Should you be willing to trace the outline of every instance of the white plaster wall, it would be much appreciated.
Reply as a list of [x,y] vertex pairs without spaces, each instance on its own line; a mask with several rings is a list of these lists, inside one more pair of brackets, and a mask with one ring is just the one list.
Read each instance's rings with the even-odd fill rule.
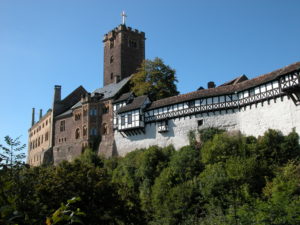
[[[265,101],[252,106],[242,107],[239,112],[239,109],[225,111],[225,110],[213,113],[211,111],[209,114],[205,113],[190,117],[189,116],[168,120],[169,131],[165,133],[158,133],[156,123],[146,124],[146,130],[145,134],[124,137],[117,131],[115,131],[115,140],[118,154],[122,156],[129,152],[139,148],[146,148],[152,145],[157,145],[162,147],[173,144],[176,149],[189,144],[188,137],[188,132],[191,130],[195,130],[210,127],[217,127],[229,130],[240,130],[243,134],[257,136],[262,135],[268,128],[280,130],[284,134],[288,134],[295,127],[297,132],[300,134],[300,106],[295,106],[292,100],[284,96],[284,97],[282,102],[280,97],[275,100]],[[203,125],[199,127],[197,121],[203,119]]]
[[250,110],[250,106],[247,106],[246,109],[242,108],[239,113],[239,129],[243,134],[256,136],[261,135],[269,128],[279,130],[285,135],[292,131],[292,128],[296,127],[296,131],[300,134],[300,106],[297,107],[292,100],[287,98],[285,95],[282,102],[279,96],[275,101],[271,99],[268,105],[268,101],[264,101],[263,104],[258,102],[257,107],[253,104]]
[[[230,130],[234,130],[238,129],[237,124],[237,112],[230,110],[226,113],[225,111],[216,112],[216,114],[210,113],[208,115],[206,114],[189,117],[189,116],[168,120],[169,131],[164,133],[157,133],[157,124],[153,123],[149,124],[146,124],[145,134],[136,135],[132,136],[124,137],[117,131],[115,131],[115,141],[118,154],[119,155],[123,156],[129,152],[139,148],[146,148],[152,145],[157,145],[163,147],[168,145],[173,144],[176,149],[189,144],[188,137],[188,132],[191,130],[196,130],[199,128],[201,129],[207,127],[217,127],[224,128]],[[200,120],[203,119],[203,125],[200,127],[198,127],[198,120]]]

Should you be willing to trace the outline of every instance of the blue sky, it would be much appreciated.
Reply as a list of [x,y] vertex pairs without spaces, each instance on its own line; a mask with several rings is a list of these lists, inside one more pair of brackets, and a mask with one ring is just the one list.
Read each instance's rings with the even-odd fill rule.
[[81,84],[89,91],[102,87],[103,65],[103,35],[121,23],[121,13],[124,9],[128,15],[126,25],[146,32],[146,58],[151,59],[158,56],[177,71],[178,88],[181,93],[192,91],[212,80],[218,85],[244,73],[250,78],[272,71],[300,60],[300,0],[188,0],[129,0],[125,1],[77,0],[0,0],[0,100],[1,104],[0,125],[0,143],[3,143],[5,134],[14,137],[22,136],[21,141],[27,144],[27,132],[31,122],[31,110],[34,106],[37,112],[41,107],[45,113],[51,106],[54,84],[62,85],[62,93],[63,97]]

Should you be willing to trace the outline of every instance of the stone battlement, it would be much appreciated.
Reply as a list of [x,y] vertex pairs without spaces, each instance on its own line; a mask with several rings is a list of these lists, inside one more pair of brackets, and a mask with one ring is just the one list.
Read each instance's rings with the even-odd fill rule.
[[144,38],[145,40],[145,33],[136,29],[132,29],[131,27],[126,27],[128,26],[122,24],[120,25],[109,32],[108,33],[104,35],[103,42],[104,42],[110,39],[115,38],[116,35],[121,32],[130,32],[134,34],[138,35]]

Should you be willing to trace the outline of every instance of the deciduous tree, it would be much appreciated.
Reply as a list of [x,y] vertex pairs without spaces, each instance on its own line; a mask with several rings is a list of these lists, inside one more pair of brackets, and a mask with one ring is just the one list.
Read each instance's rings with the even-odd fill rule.
[[152,100],[156,100],[176,95],[178,95],[177,87],[176,85],[177,79],[175,75],[176,71],[167,65],[164,64],[163,60],[159,58],[155,58],[154,60],[144,60],[139,68],[137,73],[133,75],[133,77],[131,81],[133,85],[132,90],[137,96],[144,95],[148,95]]

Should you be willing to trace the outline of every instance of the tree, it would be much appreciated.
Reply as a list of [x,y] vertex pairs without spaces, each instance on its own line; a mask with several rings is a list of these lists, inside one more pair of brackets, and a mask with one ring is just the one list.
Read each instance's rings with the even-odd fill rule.
[[0,165],[1,167],[5,165],[11,167],[17,164],[20,164],[25,157],[25,155],[24,153],[20,153],[26,146],[25,144],[21,145],[21,143],[19,140],[20,137],[13,139],[11,137],[7,136],[5,136],[5,142],[7,146],[4,146],[0,144],[0,150],[2,150],[0,153]]
[[178,82],[175,75],[176,71],[168,66],[164,64],[163,60],[159,58],[155,58],[153,61],[149,60],[144,60],[142,63],[140,68],[138,68],[138,72],[134,74],[131,81],[133,85],[132,90],[137,96],[144,95],[148,95],[151,100],[156,100],[176,95],[178,95],[177,87],[175,83]]

